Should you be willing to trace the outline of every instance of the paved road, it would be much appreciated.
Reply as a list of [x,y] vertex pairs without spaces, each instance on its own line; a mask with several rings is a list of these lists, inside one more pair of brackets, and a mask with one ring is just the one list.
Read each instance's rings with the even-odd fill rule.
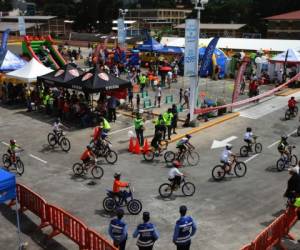
[[[276,148],[276,142],[282,134],[292,134],[289,138],[290,143],[298,145],[300,140],[293,132],[298,125],[298,120],[282,121],[285,108],[281,106],[273,112],[259,111],[255,106],[242,111],[252,118],[239,117],[201,132],[193,137],[192,142],[196,147],[201,156],[200,164],[195,167],[187,167],[183,169],[189,180],[196,184],[196,194],[190,198],[182,197],[179,191],[171,200],[163,200],[158,197],[158,188],[160,184],[166,181],[168,169],[161,160],[151,164],[144,163],[141,156],[132,155],[127,152],[128,140],[128,131],[132,129],[132,119],[119,116],[117,123],[113,125],[112,141],[115,148],[119,153],[119,160],[116,165],[112,166],[103,163],[105,173],[103,178],[92,186],[90,178],[74,178],[71,168],[73,163],[78,161],[79,156],[89,139],[92,129],[70,131],[68,135],[73,146],[69,153],[49,149],[46,140],[46,135],[50,130],[53,119],[43,114],[33,113],[29,114],[20,109],[0,107],[0,127],[1,141],[7,143],[12,136],[25,148],[22,158],[26,166],[25,174],[17,180],[25,184],[43,196],[50,203],[57,204],[81,219],[90,227],[107,236],[107,225],[110,219],[109,215],[105,214],[102,208],[102,201],[105,196],[105,189],[111,187],[113,172],[122,171],[123,179],[130,181],[135,189],[135,196],[142,201],[144,209],[151,212],[152,220],[157,226],[162,235],[156,245],[156,249],[172,249],[171,239],[174,223],[178,216],[178,207],[184,203],[188,206],[189,212],[197,221],[199,230],[193,241],[192,249],[215,249],[234,250],[238,249],[255,237],[257,233],[273,220],[284,207],[285,201],[282,196],[285,189],[288,175],[286,171],[278,173],[275,168],[276,161],[279,157]],[[225,139],[231,136],[239,137],[233,141],[234,151],[238,151],[242,144],[242,136],[247,126],[251,126],[263,144],[263,153],[246,159],[248,170],[247,174],[244,178],[228,177],[225,181],[218,183],[211,180],[211,170],[218,162],[219,156],[222,149],[211,150],[212,141]],[[42,233],[32,233],[34,227],[32,223],[38,223],[35,217],[28,212],[26,216],[22,216],[23,228],[23,238],[28,241],[32,249],[78,249],[66,238],[60,235],[46,245]],[[0,228],[0,244],[8,249],[15,249],[16,236],[14,224],[15,220],[12,211],[1,205]],[[137,223],[141,222],[141,216],[133,216],[126,214],[125,219],[128,223],[130,236]],[[268,100],[268,105],[282,103],[280,96]],[[146,133],[151,135],[153,125],[149,122],[146,126]],[[128,249],[136,249],[134,240],[130,237]],[[1,142],[0,149],[1,153],[6,150],[6,146]],[[257,112],[263,112],[263,116],[257,116]],[[300,148],[295,148],[298,156]],[[174,150],[174,144],[169,147]],[[292,249],[298,249],[295,244]],[[45,233],[50,231],[46,228]]]

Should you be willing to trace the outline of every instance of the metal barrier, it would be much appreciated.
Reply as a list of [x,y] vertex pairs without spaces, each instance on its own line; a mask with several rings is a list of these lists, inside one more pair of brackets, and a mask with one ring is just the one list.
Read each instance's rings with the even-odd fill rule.
[[36,215],[41,219],[41,223],[38,228],[42,228],[48,225],[50,225],[49,224],[46,217],[46,208],[47,204],[45,200],[40,196],[34,192],[24,185],[20,184],[17,184],[16,187],[17,190],[18,200],[20,204],[20,208],[22,212],[28,209],[30,211]]
[[91,250],[117,250],[117,249],[99,235],[99,234],[92,230],[88,230],[87,233],[87,237],[89,244],[89,245],[88,249]]
[[48,236],[48,240],[61,233],[62,233],[68,237],[76,243],[80,248],[81,249],[85,249],[88,245],[86,237],[87,227],[86,225],[82,223],[82,222],[65,211],[64,210],[53,205],[48,204],[47,207],[47,218],[49,222],[53,229],[52,233]]

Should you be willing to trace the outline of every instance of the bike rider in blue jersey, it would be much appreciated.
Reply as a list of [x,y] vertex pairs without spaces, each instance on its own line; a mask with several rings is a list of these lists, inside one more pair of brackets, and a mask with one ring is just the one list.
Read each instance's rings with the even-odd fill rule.
[[138,225],[136,229],[133,234],[133,237],[136,238],[138,237],[137,244],[139,250],[152,250],[155,242],[159,237],[159,233],[156,228],[155,225],[149,222],[150,218],[150,213],[148,212],[144,212],[143,215],[143,223]]
[[117,246],[119,250],[125,250],[127,238],[128,236],[127,230],[128,232],[128,227],[127,225],[122,219],[124,215],[124,213],[123,209],[118,209],[116,213],[118,217],[112,220],[111,220],[108,231],[110,236],[113,240],[113,243],[116,248]]
[[177,250],[188,250],[190,249],[191,241],[192,236],[194,236],[197,230],[196,224],[192,218],[192,217],[186,215],[187,209],[187,207],[183,205],[184,206],[180,206],[179,212],[181,217],[176,222],[176,223],[173,236],[173,241],[176,246],[177,246]]

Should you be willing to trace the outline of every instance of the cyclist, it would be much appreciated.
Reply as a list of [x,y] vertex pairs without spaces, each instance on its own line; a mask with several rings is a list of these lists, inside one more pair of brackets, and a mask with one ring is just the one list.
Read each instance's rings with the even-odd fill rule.
[[21,149],[21,147],[20,146],[16,144],[16,140],[15,139],[11,139],[10,142],[9,146],[7,151],[10,156],[11,161],[14,163],[16,162],[16,158],[15,154],[17,149]]
[[253,136],[252,129],[251,127],[247,127],[246,132],[244,135],[244,140],[248,145],[249,150],[252,151]]
[[99,118],[100,126],[102,129],[102,134],[104,133],[108,133],[110,131],[111,127],[109,123],[104,117],[101,117]]
[[60,118],[57,118],[54,123],[53,126],[53,131],[55,135],[58,135],[62,133],[64,127],[65,127],[61,122]]
[[89,144],[88,146],[87,144],[86,149],[83,153],[80,158],[85,166],[89,164],[92,160],[92,159],[96,160],[96,155],[93,153],[92,148]]
[[151,145],[154,149],[156,153],[157,151],[159,155],[161,151],[161,149],[160,145],[161,147],[162,136],[162,132],[161,130],[157,130],[151,142]]
[[101,133],[101,128],[100,126],[96,126],[93,131],[93,140],[96,145],[98,141],[100,139]]
[[291,97],[288,102],[288,107],[292,115],[293,114],[294,114],[295,109],[297,102],[295,99],[295,97]]
[[231,158],[235,156],[231,150],[232,150],[232,146],[231,144],[227,144],[221,155],[221,163],[224,163],[225,165],[225,170],[229,175],[230,173],[230,167],[232,163]]
[[171,183],[171,187],[173,191],[174,190],[180,186],[182,177],[185,175],[178,170],[178,169],[181,165],[179,161],[175,160],[172,164],[173,166],[170,170],[168,174],[168,179]]
[[129,183],[128,182],[124,182],[120,181],[121,177],[121,173],[120,172],[116,172],[114,175],[113,192],[115,196],[119,198],[118,204],[119,203],[121,199],[127,192],[126,190],[121,190],[121,188],[128,187],[129,185]]
[[194,146],[188,141],[190,140],[192,136],[188,134],[186,134],[185,137],[184,137],[177,142],[176,149],[177,147],[179,151],[178,158],[176,159],[180,159],[182,155],[186,152],[187,149],[194,149]]
[[290,153],[288,149],[288,147],[289,143],[287,142],[288,136],[284,135],[282,136],[281,137],[281,141],[279,143],[277,148],[280,154],[283,154],[287,156],[289,160]]

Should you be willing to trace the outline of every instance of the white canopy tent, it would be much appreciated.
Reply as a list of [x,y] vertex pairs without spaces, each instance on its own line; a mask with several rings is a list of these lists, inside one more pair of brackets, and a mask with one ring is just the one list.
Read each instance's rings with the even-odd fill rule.
[[287,62],[294,63],[300,63],[300,53],[294,49],[288,49],[288,50],[279,54],[275,56],[270,59],[271,62],[280,62],[284,63],[285,62],[286,54],[287,56]]
[[14,78],[23,81],[27,83],[36,82],[37,78],[38,77],[49,73],[53,71],[53,70],[45,66],[37,61],[36,59],[32,58],[30,62],[20,69],[16,70],[6,74],[7,77],[10,78]]

